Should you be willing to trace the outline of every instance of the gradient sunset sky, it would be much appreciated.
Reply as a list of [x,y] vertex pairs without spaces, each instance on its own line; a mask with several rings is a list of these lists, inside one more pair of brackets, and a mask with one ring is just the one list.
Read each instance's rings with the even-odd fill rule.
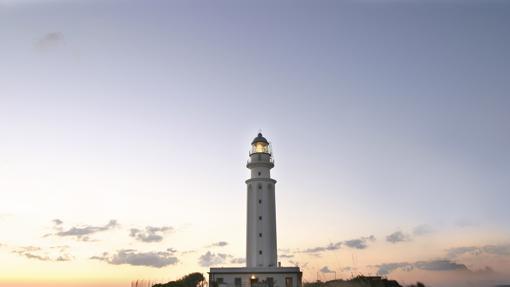
[[491,286],[510,283],[510,1],[373,1],[191,1],[0,0],[0,286],[128,286],[131,280],[141,279],[165,282],[195,271],[206,272],[210,266],[243,266],[245,252],[246,190],[248,146],[259,130],[272,142],[276,164],[271,175],[278,181],[276,188],[279,259],[283,265],[300,265],[306,281],[346,278],[359,274],[384,275],[408,285],[418,280],[430,286]]

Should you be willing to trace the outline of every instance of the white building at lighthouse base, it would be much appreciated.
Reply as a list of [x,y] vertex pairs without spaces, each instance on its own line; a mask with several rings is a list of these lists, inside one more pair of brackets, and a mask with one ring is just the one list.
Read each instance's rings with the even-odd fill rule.
[[209,277],[209,286],[212,287],[301,287],[302,277],[302,273],[299,267],[272,267],[264,268],[258,267],[254,268],[246,267],[229,267],[225,268],[210,268]]

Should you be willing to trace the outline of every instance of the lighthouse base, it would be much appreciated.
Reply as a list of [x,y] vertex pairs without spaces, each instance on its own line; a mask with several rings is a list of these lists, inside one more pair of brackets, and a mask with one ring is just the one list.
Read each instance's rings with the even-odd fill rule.
[[209,277],[209,287],[302,287],[302,273],[299,267],[286,267],[264,268],[255,268],[242,267],[238,268],[210,268]]

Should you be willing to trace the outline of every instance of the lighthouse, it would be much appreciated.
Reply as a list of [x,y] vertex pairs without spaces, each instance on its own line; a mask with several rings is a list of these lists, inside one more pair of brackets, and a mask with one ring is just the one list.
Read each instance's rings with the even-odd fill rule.
[[275,204],[275,188],[276,180],[272,179],[270,175],[270,170],[274,167],[274,163],[270,144],[264,136],[260,133],[252,140],[247,168],[251,170],[251,175],[250,179],[246,180],[247,188],[247,229],[246,252],[246,267],[275,267],[277,263],[276,211]]
[[271,177],[271,170],[275,166],[270,142],[260,132],[251,142],[246,166],[250,171],[249,179],[245,181],[247,186],[246,247],[246,267],[211,267],[209,273],[209,286],[214,287],[302,287],[302,273],[299,267],[282,267],[278,262],[277,245],[275,189],[276,180]]

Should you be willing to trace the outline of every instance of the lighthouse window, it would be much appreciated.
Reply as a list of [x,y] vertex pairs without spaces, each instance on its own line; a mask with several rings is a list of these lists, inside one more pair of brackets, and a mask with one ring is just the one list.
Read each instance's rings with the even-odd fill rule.
[[262,255],[262,250],[259,250],[259,255]]
[[259,216],[259,220],[262,220],[262,216]]
[[259,237],[262,237],[262,233],[259,233]]
[[261,176],[261,172],[258,172],[258,176]]
[[258,189],[262,189],[262,185],[258,185]]
[[259,200],[259,204],[263,203],[262,202],[262,200]]

